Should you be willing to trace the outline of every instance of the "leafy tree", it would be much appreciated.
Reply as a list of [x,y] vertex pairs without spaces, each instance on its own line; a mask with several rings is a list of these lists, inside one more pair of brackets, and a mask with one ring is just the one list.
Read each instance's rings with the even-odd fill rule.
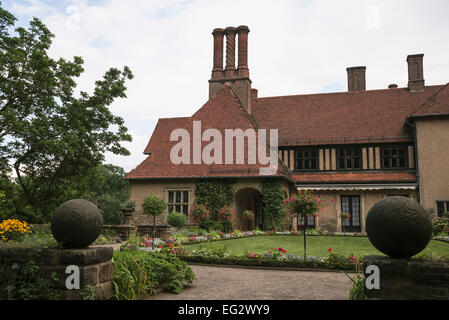
[[101,79],[95,82],[95,87],[92,93],[80,92],[79,96],[75,97],[76,79],[84,71],[82,57],[74,57],[72,61],[61,58],[55,60],[47,55],[54,36],[46,26],[37,18],[33,18],[28,28],[19,27],[15,28],[16,19],[11,13],[1,8],[0,2],[0,175],[4,177],[6,172],[15,171],[22,195],[17,198],[16,213],[37,222],[48,221],[51,214],[60,203],[62,194],[66,194],[67,185],[83,183],[85,177],[103,161],[106,150],[119,155],[129,155],[129,151],[120,145],[121,141],[132,141],[122,118],[112,114],[108,108],[116,98],[125,98],[125,82],[134,77],[128,66],[122,69],[110,68]]
[[154,244],[156,228],[156,216],[158,216],[164,213],[164,212],[167,207],[167,203],[166,205],[165,201],[154,195],[149,195],[144,198],[142,206],[143,212],[143,214],[149,215],[153,216],[153,236],[152,247],[154,250]]
[[306,240],[307,218],[312,215],[316,216],[321,208],[320,200],[317,196],[312,193],[305,190],[302,190],[297,193],[293,194],[289,199],[285,199],[283,202],[287,209],[297,215],[298,219],[302,219],[304,222],[304,227],[303,231],[304,239],[304,259],[306,259]]

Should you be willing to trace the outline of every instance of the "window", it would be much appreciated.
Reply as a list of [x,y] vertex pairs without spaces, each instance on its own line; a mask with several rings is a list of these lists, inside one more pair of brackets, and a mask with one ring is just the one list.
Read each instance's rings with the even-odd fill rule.
[[407,166],[407,159],[408,151],[406,146],[402,146],[404,147],[383,147],[382,150],[382,156],[383,168],[387,169],[404,168]]
[[437,205],[437,215],[438,217],[442,217],[444,213],[449,212],[449,201],[436,201]]
[[350,218],[344,219],[342,216],[342,232],[361,232],[360,209],[360,196],[341,196],[341,213],[350,213]]
[[[306,229],[315,229],[316,227],[316,222],[315,224],[316,219],[315,216],[312,215],[307,217],[307,222]],[[297,229],[300,230],[304,230],[304,218],[298,215],[297,220]]]
[[187,215],[188,215],[189,205],[189,191],[183,190],[172,190],[168,191],[168,212],[174,212],[183,213]]
[[340,148],[342,149],[338,149],[338,169],[346,170],[349,169],[360,169],[361,167],[360,163],[361,161],[361,152],[359,148]]
[[317,170],[318,164],[317,166],[318,159],[318,155],[317,157],[318,151],[316,150],[310,149],[308,150],[296,150],[295,155],[295,166],[296,170]]

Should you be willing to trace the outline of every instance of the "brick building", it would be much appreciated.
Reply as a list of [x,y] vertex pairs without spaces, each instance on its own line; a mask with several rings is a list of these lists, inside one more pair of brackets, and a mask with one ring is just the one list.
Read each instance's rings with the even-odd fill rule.
[[[233,206],[238,214],[247,209],[254,210],[258,224],[263,222],[262,196],[260,184],[265,179],[275,179],[281,182],[286,197],[297,189],[313,190],[323,202],[323,209],[318,219],[310,218],[309,226],[327,230],[364,232],[366,214],[374,203],[386,196],[399,195],[415,198],[436,217],[449,209],[449,84],[425,86],[423,67],[423,54],[409,55],[407,59],[409,81],[407,87],[401,88],[393,84],[384,89],[366,90],[365,79],[366,66],[347,68],[348,92],[268,97],[258,97],[258,90],[251,88],[247,55],[249,30],[245,25],[237,28],[215,29],[213,33],[214,52],[212,75],[209,81],[209,100],[191,117],[160,119],[145,150],[148,157],[125,177],[131,184],[131,199],[136,201],[139,212],[143,197],[149,193],[157,195],[166,200],[170,209],[188,214],[194,202],[195,183],[201,179],[219,178],[237,181]],[[222,133],[227,129],[278,129],[278,152],[279,166],[274,174],[268,176],[259,174],[260,164],[250,164],[247,152],[242,164],[195,163],[195,159],[188,164],[174,164],[170,157],[170,151],[177,142],[169,139],[174,129],[183,128],[193,137],[193,124],[201,120],[202,130],[215,129]],[[342,211],[352,214],[349,221],[340,218]],[[203,137],[202,148],[207,145]],[[235,66],[236,46],[238,57]]]

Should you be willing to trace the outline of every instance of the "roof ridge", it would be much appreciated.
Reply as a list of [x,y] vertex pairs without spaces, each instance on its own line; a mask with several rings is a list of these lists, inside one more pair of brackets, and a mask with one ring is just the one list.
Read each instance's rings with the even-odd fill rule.
[[[394,92],[407,90],[408,91],[407,87],[401,87],[403,88],[388,89],[390,88],[380,89],[376,89],[359,91],[355,91],[349,92],[350,91],[332,92],[314,93],[296,94],[277,96],[259,97],[254,100],[271,99],[282,98],[299,97],[310,96],[329,95],[336,94],[334,95],[353,94],[360,94],[380,92]],[[425,86],[425,88],[440,87],[440,86],[444,87],[448,84],[444,84],[440,85],[435,85]]]

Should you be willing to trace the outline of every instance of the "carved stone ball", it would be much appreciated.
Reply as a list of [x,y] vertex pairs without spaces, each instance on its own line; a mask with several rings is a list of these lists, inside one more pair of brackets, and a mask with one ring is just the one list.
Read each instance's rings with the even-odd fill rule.
[[366,231],[369,239],[373,246],[383,253],[393,258],[409,258],[421,252],[428,244],[431,239],[432,233],[432,227],[431,220],[425,209],[420,206],[418,202],[410,198],[398,196],[388,197],[374,204],[367,214],[366,223]]
[[80,199],[73,199],[65,202],[57,208],[51,222],[51,231],[55,239],[65,247],[68,248],[84,248],[90,245],[97,239],[101,232],[103,224],[103,217],[96,205],[86,200]]

